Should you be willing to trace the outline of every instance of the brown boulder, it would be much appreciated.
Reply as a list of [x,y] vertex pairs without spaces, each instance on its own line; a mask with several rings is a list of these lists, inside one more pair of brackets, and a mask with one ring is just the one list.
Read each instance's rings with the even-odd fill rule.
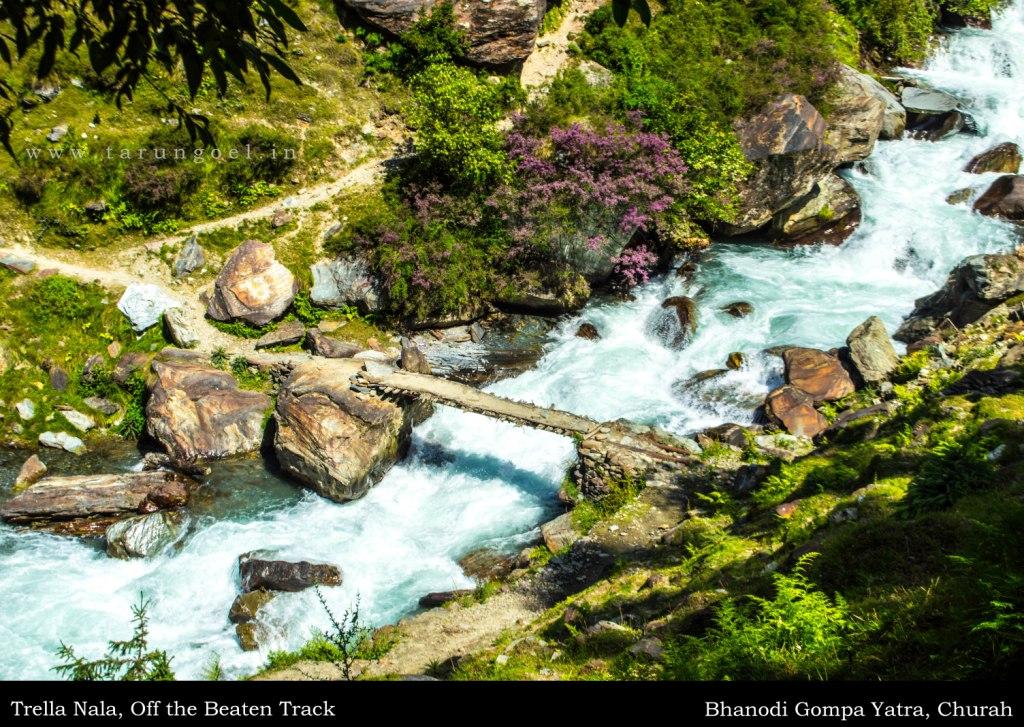
[[854,392],[855,388],[852,379],[837,357],[815,349],[794,347],[786,350],[782,355],[787,383],[811,396],[814,402],[838,400]]
[[785,94],[755,116],[738,123],[736,130],[741,145],[748,160],[754,164],[754,171],[740,186],[738,192],[738,214],[731,224],[724,226],[723,233],[730,235],[744,234],[760,229],[769,223],[775,213],[788,207],[810,193],[816,182],[833,169],[837,158],[836,150],[825,142],[825,120],[804,96]]
[[482,548],[471,552],[462,558],[458,562],[464,573],[468,576],[480,581],[486,581],[505,577],[512,571],[516,563],[516,558],[507,554],[503,554],[488,548]]
[[811,438],[828,428],[828,420],[813,407],[814,401],[809,395],[793,386],[787,385],[774,390],[768,396],[765,403],[766,412],[772,420],[780,424],[791,434]]
[[149,385],[150,397],[146,408],[148,433],[165,447],[173,460],[187,462],[199,459],[222,458],[258,450],[263,439],[265,414],[271,403],[270,397],[258,392],[240,390],[234,378],[226,372],[185,361],[158,361],[153,364],[154,375]]
[[855,231],[860,221],[860,199],[854,188],[844,179],[835,174],[828,174],[816,184],[809,195],[776,215],[772,222],[773,231],[787,242],[796,244],[826,242],[833,244],[840,244]]
[[964,172],[979,174],[994,172],[1006,174],[1018,174],[1024,156],[1021,149],[1017,144],[1010,142],[1005,142],[985,151],[972,158],[965,168]]
[[749,302],[739,301],[727,305],[721,310],[736,318],[741,318],[746,316],[753,312],[753,307]]
[[[455,0],[453,4],[457,26],[466,31],[469,46],[467,57],[472,62],[490,66],[505,66],[523,62],[533,49],[539,26],[547,7],[547,0],[493,0],[481,3],[470,0]],[[438,4],[438,0],[343,0],[344,4],[353,10],[367,22],[394,34],[399,34],[407,30],[422,15]]]
[[996,180],[974,203],[974,210],[986,216],[997,217],[1011,221],[1024,222],[1024,175],[1005,175]]
[[238,595],[229,610],[229,622],[236,624],[248,623],[255,620],[260,609],[274,598],[275,593],[265,590],[256,590]]
[[399,360],[399,368],[413,373],[432,374],[432,369],[424,353],[413,341],[403,338],[401,342],[401,352]]
[[434,608],[439,607],[463,597],[468,596],[473,594],[473,589],[457,589],[449,591],[432,592],[422,596],[419,600],[419,605],[424,608]]
[[674,309],[680,326],[684,331],[692,334],[696,331],[698,323],[698,314],[696,304],[693,299],[687,296],[676,296],[666,299],[662,304],[662,308],[667,309]]
[[217,277],[207,307],[207,313],[211,318],[221,321],[241,320],[257,326],[266,324],[284,314],[293,301],[297,291],[297,284],[291,272],[276,260],[273,247],[255,240],[248,240],[234,250]]
[[365,494],[407,450],[414,412],[379,398],[360,395],[350,390],[349,372],[335,370],[326,362],[314,361],[297,367],[281,387],[275,414],[277,426],[274,443],[279,462],[284,471],[322,496],[340,502],[356,499]]
[[167,507],[178,507],[187,503],[191,482],[172,472],[149,472],[45,478],[16,495],[0,507],[0,518],[8,522],[23,524],[37,523],[47,525],[71,521],[84,521],[63,530],[83,534],[103,530],[115,519],[145,511],[151,503],[150,496],[158,492],[165,494],[173,490],[179,494],[171,502],[165,497],[157,498]]
[[17,490],[25,488],[35,483],[44,476],[47,471],[47,467],[37,455],[33,453],[23,464],[14,482],[14,489]]
[[576,336],[582,338],[589,340],[599,340],[600,335],[596,327],[592,323],[584,322],[577,328]]

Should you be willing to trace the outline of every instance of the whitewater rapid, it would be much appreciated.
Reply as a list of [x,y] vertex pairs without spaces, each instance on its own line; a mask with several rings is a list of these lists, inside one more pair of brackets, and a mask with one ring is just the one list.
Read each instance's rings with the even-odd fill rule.
[[[129,634],[130,607],[142,591],[151,601],[151,645],[169,651],[178,677],[197,677],[213,657],[233,676],[256,671],[271,649],[295,648],[326,622],[313,593],[281,594],[263,612],[272,634],[261,652],[242,653],[226,614],[237,592],[237,556],[263,548],[281,557],[337,563],[344,571],[344,584],[323,592],[339,612],[359,597],[364,621],[390,623],[412,611],[420,594],[472,585],[456,562],[464,554],[485,545],[513,552],[535,538],[538,524],[558,512],[555,494],[574,453],[569,440],[443,408],[415,431],[413,453],[360,501],[339,506],[276,480],[246,463],[218,467],[213,485],[219,505],[198,515],[181,547],[151,560],[119,561],[78,540],[0,527],[0,679],[49,678],[60,640],[89,656],[101,653],[107,640]],[[796,344],[826,348],[842,345],[849,331],[870,315],[879,315],[892,331],[918,297],[935,289],[959,260],[972,253],[1010,248],[1016,235],[1009,226],[972,213],[968,205],[948,206],[945,196],[966,186],[982,191],[996,177],[959,172],[973,155],[1003,141],[1024,142],[1024,0],[1017,0],[995,20],[992,31],[967,29],[950,36],[925,67],[904,74],[967,99],[980,130],[979,136],[959,135],[934,143],[906,139],[880,143],[860,171],[844,172],[863,199],[863,223],[843,246],[782,249],[756,245],[716,244],[688,284],[671,275],[640,288],[632,302],[597,303],[558,326],[537,368],[490,387],[495,392],[606,420],[623,417],[686,433],[726,421],[749,422],[753,407],[779,380],[778,360],[758,352],[775,345]],[[692,295],[701,309],[699,332],[683,350],[672,350],[649,333],[649,322],[667,296]],[[747,353],[749,364],[688,393],[673,385],[699,372],[722,367],[731,350]],[[739,320],[722,312],[722,305],[749,300],[755,312]],[[581,319],[594,323],[602,337],[596,342],[574,336]]]

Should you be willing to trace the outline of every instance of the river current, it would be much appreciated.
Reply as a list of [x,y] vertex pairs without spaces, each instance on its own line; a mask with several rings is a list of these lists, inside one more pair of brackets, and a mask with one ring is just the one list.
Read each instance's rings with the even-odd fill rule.
[[[284,558],[337,563],[345,573],[343,586],[322,590],[332,607],[342,612],[358,595],[365,623],[390,623],[413,611],[424,592],[473,586],[456,561],[474,548],[489,547],[514,552],[536,538],[538,524],[560,512],[555,494],[575,452],[567,439],[440,407],[435,415],[415,430],[413,452],[360,501],[338,506],[284,482],[250,461],[218,463],[185,540],[164,554],[148,560],[118,561],[80,540],[0,527],[0,679],[49,678],[61,639],[88,657],[101,654],[108,639],[130,635],[130,606],[143,593],[151,602],[151,645],[168,650],[179,678],[199,676],[214,656],[231,676],[253,672],[262,665],[269,650],[298,647],[327,622],[313,592],[280,595],[261,612],[272,632],[260,652],[242,652],[226,615],[238,591],[237,556],[261,548]],[[969,186],[981,193],[997,175],[970,175],[960,171],[972,156],[1004,140],[1024,144],[1024,0],[1016,0],[994,20],[992,31],[967,29],[951,34],[922,69],[904,69],[903,74],[964,99],[978,124],[978,135],[959,134],[936,143],[906,139],[880,143],[861,168],[844,172],[863,199],[863,222],[842,246],[781,249],[759,244],[714,244],[689,283],[671,275],[642,286],[632,302],[597,302],[555,329],[535,369],[489,387],[497,393],[606,420],[625,417],[683,434],[726,421],[750,422],[754,407],[781,378],[779,360],[760,352],[775,345],[796,344],[827,349],[842,345],[850,330],[870,315],[879,315],[892,332],[916,299],[940,286],[951,268],[968,254],[1011,248],[1017,238],[1010,226],[944,202],[949,193]],[[666,296],[693,296],[701,310],[699,330],[687,347],[674,351],[651,333],[651,322]],[[721,367],[730,351],[744,351],[749,363],[695,390],[673,385],[702,371]],[[750,301],[755,312],[739,320],[719,310],[733,301]],[[107,458],[106,468],[131,468],[138,455],[121,451]],[[602,337],[594,342],[574,336],[582,319],[595,324]]]

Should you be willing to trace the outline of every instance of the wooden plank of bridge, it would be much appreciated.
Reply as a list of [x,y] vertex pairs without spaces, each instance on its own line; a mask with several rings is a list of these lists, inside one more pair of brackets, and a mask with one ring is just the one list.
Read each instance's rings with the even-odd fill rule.
[[511,420],[542,428],[553,428],[565,433],[589,434],[600,426],[599,422],[564,411],[511,400],[456,382],[435,376],[413,373],[402,370],[395,370],[388,374],[361,372],[362,378],[376,388],[387,388],[397,390],[410,395],[430,397],[442,403],[451,405],[461,409],[501,419]]

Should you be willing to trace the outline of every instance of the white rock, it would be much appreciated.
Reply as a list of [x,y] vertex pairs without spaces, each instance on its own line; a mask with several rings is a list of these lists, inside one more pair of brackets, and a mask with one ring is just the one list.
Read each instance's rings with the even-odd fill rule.
[[80,431],[84,433],[95,427],[96,423],[93,418],[83,413],[73,410],[60,411],[64,418],[73,426]]
[[152,284],[135,283],[127,287],[118,304],[118,308],[130,321],[134,330],[139,333],[158,323],[163,313],[168,309],[182,306],[181,302],[172,296],[162,287]]
[[18,402],[15,406],[19,416],[24,421],[28,421],[34,418],[36,412],[34,403],[28,399],[24,399]]
[[40,445],[56,449],[62,449],[71,453],[78,454],[83,453],[86,449],[84,442],[78,438],[63,432],[48,432],[40,433],[38,440]]

